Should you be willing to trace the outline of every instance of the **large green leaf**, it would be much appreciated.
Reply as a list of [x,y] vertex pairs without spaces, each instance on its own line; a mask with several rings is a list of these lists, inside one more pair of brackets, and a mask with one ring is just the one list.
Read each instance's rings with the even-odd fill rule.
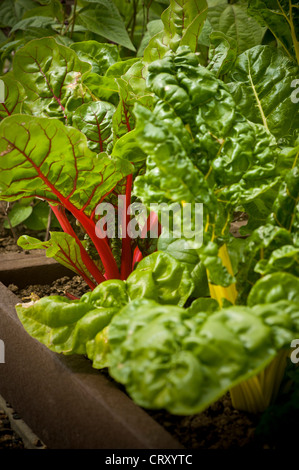
[[103,44],[93,40],[86,41],[73,43],[70,47],[76,52],[78,56],[81,60],[89,62],[92,66],[92,72],[97,73],[100,75],[104,75],[110,66],[116,63],[120,60],[119,53],[117,46],[113,44]]
[[170,304],[183,306],[192,292],[194,287],[193,282],[187,268],[171,256],[166,253],[157,251],[139,262],[136,269],[131,273],[127,280],[128,294],[131,300],[142,298],[148,298],[153,299],[162,304]]
[[23,103],[25,99],[25,95],[23,87],[20,84],[13,76],[12,72],[10,72],[1,77],[5,89],[4,92],[4,98],[5,98],[3,103],[0,102],[0,122],[4,118],[16,113],[20,113],[22,111]]
[[82,132],[87,137],[89,148],[98,153],[109,150],[113,141],[112,117],[114,116],[115,108],[111,103],[103,101],[93,102],[84,104],[77,109],[72,116],[72,124]]
[[[205,204],[211,218],[223,207],[226,211],[230,205],[238,206],[256,199],[276,185],[280,177],[277,170],[278,154],[277,143],[273,136],[262,126],[249,121],[239,112],[229,88],[211,72],[199,65],[197,56],[182,46],[176,53],[169,52],[160,60],[154,62],[149,66],[148,85],[158,99],[152,112],[136,106],[135,113],[137,117],[136,136],[143,151],[149,155],[146,174],[135,180],[135,191],[145,204],[153,202],[200,202]],[[220,205],[215,203],[216,197]]]
[[210,311],[207,314],[200,309],[202,302],[189,311],[175,306],[160,305],[155,302],[142,299],[131,303],[113,318],[108,328],[108,337],[111,351],[108,356],[109,371],[113,378],[125,386],[128,393],[137,404],[145,408],[156,409],[162,408],[174,414],[187,415],[201,412],[209,405],[218,399],[234,386],[256,375],[267,366],[281,348],[289,348],[292,340],[299,332],[299,303],[284,301],[263,305],[257,305],[252,308],[242,306]]
[[[95,368],[107,366],[106,356],[109,349],[105,327],[109,324],[113,316],[119,312],[132,298],[137,299],[143,298],[158,299],[162,304],[169,303],[175,307],[178,302],[181,306],[188,297],[193,287],[193,282],[187,270],[177,261],[166,253],[155,253],[145,258],[139,270],[132,273],[127,281],[115,280],[104,281],[93,290],[83,295],[80,300],[71,300],[57,296],[46,297],[38,301],[27,304],[20,304],[16,307],[19,317],[28,333],[52,350],[66,354],[86,354],[92,361]],[[77,270],[84,269],[79,250],[70,236],[62,233],[52,233],[51,240],[47,242],[41,242],[36,239],[26,236],[21,237],[19,244],[27,249],[43,248],[47,249],[47,255],[52,256],[73,270],[72,263],[77,263]]]
[[237,44],[238,54],[257,45],[261,44],[264,35],[267,27],[263,27],[253,18],[248,16],[246,2],[242,3],[238,2],[231,2],[229,3],[225,0],[221,0],[213,3],[209,8],[208,15],[208,19],[213,31],[220,32],[235,40]]
[[298,76],[299,72],[299,68],[280,51],[268,46],[257,46],[240,55],[237,60],[235,66],[228,79],[232,81],[232,87],[233,95],[237,104],[243,115],[253,122],[261,123],[274,134],[277,138],[285,138],[289,135],[292,139],[298,135],[299,121],[298,105],[292,99],[292,83]]
[[248,12],[262,24],[267,26],[280,44],[289,58],[294,58],[299,66],[299,15],[298,2],[295,0],[250,0],[249,3]]
[[10,210],[8,215],[9,221],[5,219],[3,224],[4,228],[8,229],[11,227],[15,227],[25,221],[32,213],[33,209],[31,205],[24,205],[20,203],[15,203],[11,210]]
[[181,45],[188,45],[194,53],[197,49],[198,38],[207,15],[208,8],[206,0],[170,0],[170,5],[163,13],[161,17],[164,27],[164,29],[153,36],[144,52],[144,62],[149,63],[155,60],[162,58],[169,49],[175,50]]
[[98,156],[88,148],[86,137],[77,129],[65,126],[60,120],[21,115],[16,115],[3,120],[0,126],[0,193],[3,200],[15,200],[25,196],[33,196],[48,200],[52,203],[60,203],[72,212],[77,211],[90,215],[103,196],[110,192],[122,178],[131,172],[131,167],[129,163],[120,159],[112,159],[103,153]]
[[15,78],[22,84],[27,94],[26,105],[27,111],[35,115],[40,116],[59,117],[57,118],[66,119],[66,108],[68,100],[76,96],[78,100],[78,104],[83,104],[86,91],[82,89],[81,79],[83,75],[91,69],[91,65],[79,59],[74,51],[69,48],[59,44],[52,38],[44,38],[31,41],[23,47],[19,49],[15,56],[13,66]]
[[221,32],[212,32],[210,36],[209,59],[209,63],[207,68],[215,73],[218,78],[221,75],[225,74],[232,68],[237,57],[237,43],[234,39],[230,38]]
[[131,41],[119,12],[117,8],[112,1],[106,0],[98,0],[95,2],[90,2],[91,4],[81,9],[77,17],[77,22],[85,26],[90,31],[105,38],[129,49],[135,52],[135,48]]
[[272,274],[267,275],[259,280],[252,289],[248,297],[248,305],[253,306],[257,304],[271,304],[283,300],[287,300],[299,304],[299,278],[291,274],[282,272],[277,272]]
[[66,354],[86,354],[90,342],[94,341],[96,335],[104,329],[110,322],[114,314],[118,312],[125,302],[124,284],[120,281],[114,280],[112,281],[106,281],[95,289],[91,294],[87,293],[79,300],[70,300],[61,296],[52,296],[46,297],[32,304],[17,304],[16,309],[19,317],[28,333],[44,344],[53,351]]

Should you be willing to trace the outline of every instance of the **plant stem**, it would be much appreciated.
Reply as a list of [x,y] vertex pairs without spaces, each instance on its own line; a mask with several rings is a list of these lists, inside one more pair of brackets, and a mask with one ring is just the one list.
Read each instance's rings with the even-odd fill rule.
[[125,202],[124,206],[123,211],[122,223],[124,232],[122,242],[122,250],[121,273],[121,279],[125,281],[131,272],[132,266],[131,238],[127,230],[130,219],[130,214],[128,214],[128,209],[130,205],[131,201],[131,197],[133,178],[133,174],[127,176],[126,191]]
[[73,35],[75,23],[76,18],[76,14],[77,0],[75,0],[74,3],[73,9],[72,24],[70,35],[71,40]]
[[[96,281],[98,283],[105,281],[104,277],[97,267],[94,262],[89,256],[78,237],[71,226],[66,216],[64,208],[60,206],[50,206],[56,216],[64,232],[72,236],[76,241],[79,247],[82,260],[87,269]],[[96,286],[94,285],[93,289]],[[87,283],[86,279],[85,280]]]
[[49,209],[48,218],[46,232],[44,241],[48,241],[49,237],[50,230],[52,218],[52,210],[50,206]]
[[9,204],[8,202],[5,210],[5,215],[7,219],[11,232],[15,242],[17,242],[18,237],[17,236],[15,231],[11,223],[10,219],[8,215]]

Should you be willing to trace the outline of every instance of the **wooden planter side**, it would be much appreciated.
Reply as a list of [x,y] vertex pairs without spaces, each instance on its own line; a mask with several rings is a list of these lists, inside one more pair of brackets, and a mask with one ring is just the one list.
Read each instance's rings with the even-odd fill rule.
[[62,356],[54,353],[27,334],[18,318],[14,306],[20,300],[0,282],[0,338],[5,344],[5,363],[0,363],[0,394],[9,401],[35,433],[41,438],[48,448],[57,449],[181,449],[182,447],[172,436],[143,410],[134,404],[130,398],[117,387],[115,383],[91,367],[91,363],[81,356]]

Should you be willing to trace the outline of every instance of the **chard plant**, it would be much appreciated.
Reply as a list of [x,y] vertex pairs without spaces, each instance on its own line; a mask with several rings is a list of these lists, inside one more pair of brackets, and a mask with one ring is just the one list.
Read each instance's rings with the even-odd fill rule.
[[[85,354],[97,369],[107,367],[113,378],[123,384],[136,403],[147,408],[163,408],[175,414],[193,414],[201,411],[229,390],[235,408],[256,412],[264,411],[277,397],[293,339],[299,334],[298,260],[299,114],[293,86],[298,77],[298,6],[291,2],[240,2],[235,3],[195,0],[188,2],[171,0],[151,38],[148,34],[142,57],[122,60],[115,45],[86,41],[64,46],[52,38],[33,40],[15,52],[12,71],[3,76],[7,92],[6,101],[0,106],[0,177],[1,199],[8,201],[34,197],[49,202],[64,232],[51,232],[51,239],[45,242],[24,235],[18,242],[24,249],[45,248],[47,253],[83,277],[91,289],[79,299],[51,296],[15,308],[27,332],[58,354]],[[99,203],[106,202],[115,206],[120,194],[124,203],[122,220],[125,227],[130,223],[129,205],[134,200],[142,202],[149,211],[143,234],[155,223],[160,229],[158,240],[137,240],[128,233],[120,240],[105,236],[105,223],[97,209]],[[172,227],[163,226],[163,214],[176,204],[180,206],[203,204],[203,243],[194,238],[178,237]],[[249,216],[242,238],[234,238],[230,231],[235,212],[241,210]],[[240,37],[234,31],[247,21],[250,26],[247,42],[245,28]],[[73,227],[71,215],[80,223],[82,235]],[[154,217],[149,217],[152,203],[158,207]],[[195,227],[195,211],[191,211],[190,226]]]

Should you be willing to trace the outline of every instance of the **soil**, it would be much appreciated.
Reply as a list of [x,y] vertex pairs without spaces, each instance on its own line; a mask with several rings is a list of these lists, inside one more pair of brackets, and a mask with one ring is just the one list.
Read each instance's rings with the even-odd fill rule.
[[9,418],[8,417],[3,410],[0,409],[0,450],[7,449],[15,450],[16,449],[24,449],[24,445],[22,439],[15,433],[11,427]]

